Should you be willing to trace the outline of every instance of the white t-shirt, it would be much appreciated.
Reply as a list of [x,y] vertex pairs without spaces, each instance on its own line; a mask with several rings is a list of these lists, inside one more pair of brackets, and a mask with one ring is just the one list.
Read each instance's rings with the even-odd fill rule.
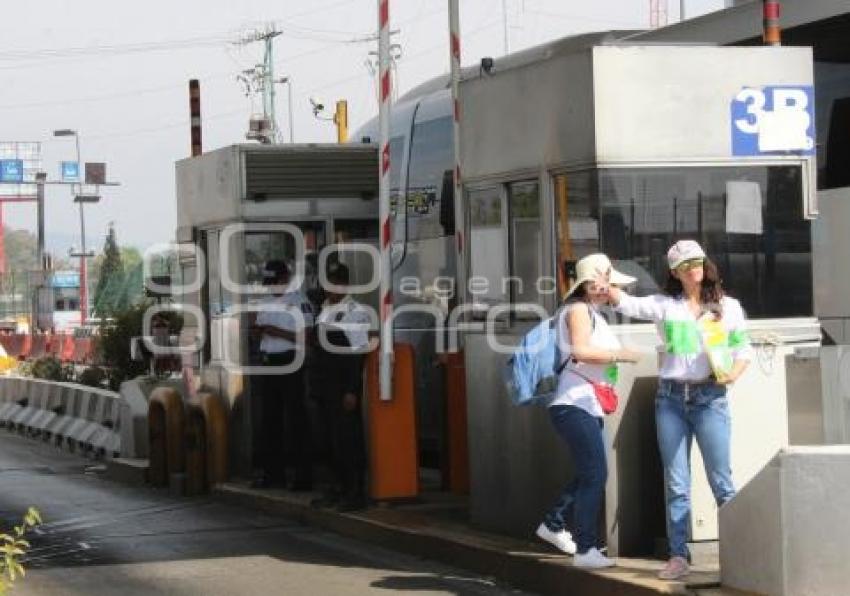
[[[586,377],[595,381],[615,384],[618,379],[618,364],[591,364],[579,362],[568,362],[560,373],[554,399],[547,405],[566,405],[578,407],[595,417],[603,417],[604,413],[597,399],[592,386],[587,380],[570,371],[576,370]],[[619,350],[621,346],[619,341],[604,318],[592,307],[588,307],[592,318],[592,332],[590,338],[590,345],[595,348],[611,350]],[[568,310],[575,307],[584,308],[584,303],[574,303],[560,311],[557,321],[557,340],[562,362],[569,360],[572,351],[568,324]]]
[[[270,296],[261,302],[265,309],[257,313],[256,325],[270,325],[282,330],[296,332],[313,325],[314,319],[312,307],[304,295],[300,291],[296,290],[277,296]],[[293,342],[287,339],[272,336],[264,333],[261,338],[260,351],[267,354],[275,354],[294,350],[296,346]]]
[[369,343],[368,334],[372,319],[367,308],[349,296],[345,296],[338,304],[324,303],[321,311],[316,321],[317,325],[327,325],[329,330],[333,329],[344,331],[349,343],[350,347],[359,350],[367,347]]

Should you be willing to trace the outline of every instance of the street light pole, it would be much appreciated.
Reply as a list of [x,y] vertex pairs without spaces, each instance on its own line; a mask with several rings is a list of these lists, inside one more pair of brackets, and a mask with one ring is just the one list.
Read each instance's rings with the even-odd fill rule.
[[[80,216],[81,246],[81,252],[79,253],[80,263],[80,300],[81,324],[85,324],[87,320],[89,311],[87,279],[87,261],[88,255],[86,247],[85,225],[84,214],[84,200],[76,200],[79,204]],[[54,136],[58,137],[67,136],[73,136],[75,140],[76,153],[78,177],[79,182],[75,196],[79,197],[82,195],[83,177],[81,158],[79,133],[75,130],[63,129],[54,131]]]
[[287,91],[288,95],[287,99],[288,105],[289,144],[294,143],[294,128],[292,94],[292,81],[291,76],[286,76],[272,82],[287,85]]

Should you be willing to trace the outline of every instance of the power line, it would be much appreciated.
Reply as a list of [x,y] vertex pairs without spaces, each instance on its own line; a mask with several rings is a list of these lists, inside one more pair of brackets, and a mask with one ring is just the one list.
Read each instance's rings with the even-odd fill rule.
[[0,50],[0,61],[9,60],[27,60],[64,59],[79,56],[128,54],[144,52],[194,48],[208,46],[217,46],[226,42],[227,38],[221,35],[207,37],[125,44],[81,46],[58,48],[49,48],[19,51],[15,50]]

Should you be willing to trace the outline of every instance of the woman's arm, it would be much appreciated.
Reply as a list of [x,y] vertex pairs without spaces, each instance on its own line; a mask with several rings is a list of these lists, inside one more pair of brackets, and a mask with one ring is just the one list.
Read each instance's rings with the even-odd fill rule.
[[614,350],[593,347],[590,343],[593,328],[589,307],[582,303],[576,303],[567,310],[564,320],[571,341],[570,352],[572,357],[577,361],[592,364],[611,364],[617,362],[637,362],[640,357],[639,353],[624,349]]
[[661,295],[653,295],[645,297],[635,297],[614,286],[610,286],[608,291],[610,302],[617,312],[631,318],[647,320],[655,322],[660,322],[664,317],[664,303],[665,297]]
[[724,317],[728,331],[728,344],[733,360],[733,367],[728,375],[722,375],[716,380],[722,384],[731,384],[738,380],[748,367],[753,357],[753,351],[746,328],[746,317],[742,308],[737,300],[727,299],[724,305]]

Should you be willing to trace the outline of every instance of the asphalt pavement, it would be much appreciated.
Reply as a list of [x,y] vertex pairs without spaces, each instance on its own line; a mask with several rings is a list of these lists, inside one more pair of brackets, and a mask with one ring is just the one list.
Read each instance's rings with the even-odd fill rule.
[[103,478],[104,465],[56,450],[48,445],[0,430],[0,528],[9,529],[31,505],[40,509],[45,523],[31,535],[32,548],[25,562],[28,576],[16,585],[13,595],[173,595],[296,594],[328,595],[412,593],[418,594],[527,595],[489,578],[392,551],[276,516],[209,498],[178,498],[163,490],[125,486]]

